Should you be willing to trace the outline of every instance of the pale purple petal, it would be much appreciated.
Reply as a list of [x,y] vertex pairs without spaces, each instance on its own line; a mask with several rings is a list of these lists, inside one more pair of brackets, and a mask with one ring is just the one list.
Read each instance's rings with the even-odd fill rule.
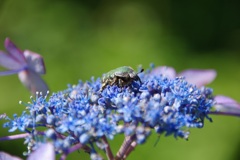
[[18,75],[20,80],[31,92],[31,93],[35,95],[37,91],[40,92],[42,92],[43,95],[46,95],[48,90],[49,90],[47,85],[42,79],[39,74],[38,74],[35,72],[31,70],[26,70],[19,72],[19,74]]
[[23,68],[24,65],[15,60],[11,55],[6,53],[2,51],[0,51],[0,65],[8,69],[14,70],[18,69]]
[[191,69],[193,70],[188,70],[182,71],[182,72],[178,74],[178,76],[182,76],[186,78],[186,79],[189,83],[194,84],[198,87],[200,87],[210,83],[215,79],[217,73],[216,72],[216,71],[211,69],[207,70],[203,70]]
[[174,68],[166,66],[159,66],[161,67],[157,67],[152,70],[150,74],[152,75],[156,75],[157,76],[162,75],[170,79],[174,79],[176,76],[176,72]]
[[23,160],[21,158],[13,156],[7,153],[0,151],[0,160]]
[[214,99],[216,102],[215,108],[217,111],[224,112],[239,113],[240,113],[240,104],[233,99],[232,98],[221,95],[218,95],[214,97]]
[[55,160],[55,153],[53,145],[51,143],[47,143],[45,144],[41,144],[41,145],[38,149],[31,153],[27,159],[28,160]]
[[7,51],[12,57],[13,59],[23,65],[27,64],[26,63],[25,59],[21,50],[17,48],[15,44],[8,38],[6,38],[5,41],[5,47]]
[[218,95],[214,97],[214,99],[217,103],[218,104],[227,104],[225,103],[230,104],[238,104],[236,103],[238,102],[233,99],[232,98],[221,95]]
[[0,76],[4,76],[9,75],[16,74],[25,69],[26,68],[21,68],[23,69],[16,70],[12,70],[2,71],[0,72]]
[[44,62],[42,56],[29,50],[25,50],[23,54],[24,54],[25,57],[29,68],[35,71],[36,73],[41,74],[45,74],[46,72]]

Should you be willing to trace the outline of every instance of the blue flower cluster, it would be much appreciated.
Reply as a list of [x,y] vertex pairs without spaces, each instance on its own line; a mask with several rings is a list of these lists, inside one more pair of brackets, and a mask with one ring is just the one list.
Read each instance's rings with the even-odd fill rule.
[[214,104],[214,102],[211,89],[203,87],[200,89],[193,85],[188,83],[183,77],[178,77],[174,79],[170,79],[162,75],[151,74],[148,70],[147,72],[138,74],[143,83],[134,82],[129,86],[121,88],[115,85],[106,87],[102,92],[99,91],[101,87],[101,82],[100,78],[86,82],[79,81],[77,85],[70,86],[65,90],[54,94],[48,98],[45,96],[38,96],[29,103],[24,104],[27,110],[19,118],[15,115],[13,119],[7,118],[8,122],[4,124],[4,127],[8,127],[11,132],[17,129],[23,132],[30,133],[31,140],[28,140],[33,146],[41,141],[46,141],[50,139],[58,152],[63,152],[75,144],[79,144],[91,146],[95,142],[100,142],[100,138],[105,136],[109,139],[113,139],[116,134],[124,133],[127,136],[135,135],[137,144],[141,144],[145,142],[147,138],[153,130],[159,134],[172,135],[187,139],[189,134],[188,129],[193,127],[202,128],[205,118],[211,120],[208,116],[208,114]]

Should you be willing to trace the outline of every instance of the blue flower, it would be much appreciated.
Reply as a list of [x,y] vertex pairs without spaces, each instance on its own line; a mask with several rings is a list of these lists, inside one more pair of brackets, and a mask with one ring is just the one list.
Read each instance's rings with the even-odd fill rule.
[[[163,76],[170,78],[168,79],[173,79],[178,76],[183,77],[187,80],[187,82],[195,85],[198,87],[202,87],[212,82],[215,78],[217,74],[215,70],[211,69],[202,70],[198,69],[193,69],[185,70],[177,74],[174,68],[173,67],[165,66],[162,66],[151,69],[151,73],[153,75],[165,75]],[[240,116],[240,104],[233,99],[229,97],[221,95],[217,95],[213,97],[214,103],[215,104],[213,107],[214,111],[210,111],[209,114],[213,114],[226,115]],[[210,94],[213,92],[211,91],[208,93]],[[205,90],[206,93],[209,90]]]
[[[199,76],[197,81],[191,80],[192,84],[188,82],[188,76],[184,77],[168,77],[173,74],[173,69],[169,72],[158,72],[159,68],[153,68],[143,73],[139,73],[142,83],[138,82],[134,82],[128,86],[120,88],[116,85],[108,86],[100,92],[101,84],[100,78],[85,82],[80,81],[77,85],[68,86],[66,90],[54,93],[47,100],[46,96],[37,95],[35,99],[31,98],[31,103],[25,104],[27,111],[19,117],[14,116],[14,120],[10,120],[4,125],[12,131],[18,129],[21,131],[29,131],[35,144],[47,139],[52,141],[57,153],[61,153],[68,154],[77,149],[82,149],[89,153],[94,158],[98,157],[94,148],[94,143],[98,144],[107,150],[107,145],[103,142],[105,138],[112,139],[118,134],[125,134],[126,140],[126,147],[121,147],[120,152],[126,153],[132,149],[127,150],[131,143],[135,141],[134,145],[143,144],[151,133],[154,132],[168,136],[172,135],[176,138],[182,138],[187,139],[189,135],[189,128],[200,128],[204,127],[205,119],[212,121],[208,114],[213,113],[213,106],[217,104],[216,98],[212,94],[213,90],[202,85],[214,79],[215,71],[197,71],[196,74],[212,74],[211,79]],[[46,127],[44,134],[36,135],[38,131],[38,127]],[[186,75],[191,71],[185,71],[182,75]],[[44,138],[36,138],[37,135]]]
[[29,115],[24,111],[20,117],[16,116],[18,115],[16,114],[13,115],[13,120],[8,117],[6,119],[9,121],[7,122],[3,125],[3,127],[8,128],[9,128],[9,132],[13,132],[18,129],[18,130],[22,132],[26,132],[27,130],[25,129],[31,128],[33,123],[33,121],[30,115]]

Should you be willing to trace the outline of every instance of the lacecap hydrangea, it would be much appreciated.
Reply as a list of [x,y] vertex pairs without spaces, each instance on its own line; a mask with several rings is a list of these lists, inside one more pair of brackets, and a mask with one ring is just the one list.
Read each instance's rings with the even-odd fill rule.
[[133,136],[138,145],[144,143],[151,132],[155,132],[159,134],[171,135],[187,139],[189,134],[188,128],[203,128],[205,119],[211,120],[208,116],[208,114],[214,104],[212,93],[212,89],[203,87],[198,89],[194,84],[189,83],[182,77],[178,77],[171,79],[161,74],[152,73],[150,69],[145,72],[139,74],[142,83],[133,81],[131,85],[120,88],[116,85],[108,86],[100,93],[101,83],[101,78],[85,82],[79,81],[78,85],[69,85],[67,89],[53,94],[48,98],[39,94],[36,98],[31,98],[31,102],[27,103],[22,103],[27,107],[21,116],[14,115],[13,119],[7,117],[8,122],[4,123],[4,127],[8,127],[10,132],[17,130],[30,134],[26,139],[28,146],[29,152],[37,148],[38,144],[48,141],[52,141],[58,153],[64,153],[71,147],[79,143],[84,147],[86,152],[93,152],[93,144],[98,143],[99,148],[104,147],[101,142],[101,138],[105,136],[109,139],[113,139],[116,134],[125,134],[125,136]]

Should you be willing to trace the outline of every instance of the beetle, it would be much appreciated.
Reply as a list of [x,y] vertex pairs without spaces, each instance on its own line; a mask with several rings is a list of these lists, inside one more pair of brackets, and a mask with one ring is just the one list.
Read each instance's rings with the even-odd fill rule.
[[100,92],[108,85],[112,86],[113,85],[117,85],[118,87],[122,87],[130,85],[133,81],[140,81],[138,82],[142,83],[138,75],[140,73],[144,71],[143,69],[138,73],[137,73],[129,66],[124,66],[117,68],[110,71],[104,74],[102,78],[102,86],[100,90]]

